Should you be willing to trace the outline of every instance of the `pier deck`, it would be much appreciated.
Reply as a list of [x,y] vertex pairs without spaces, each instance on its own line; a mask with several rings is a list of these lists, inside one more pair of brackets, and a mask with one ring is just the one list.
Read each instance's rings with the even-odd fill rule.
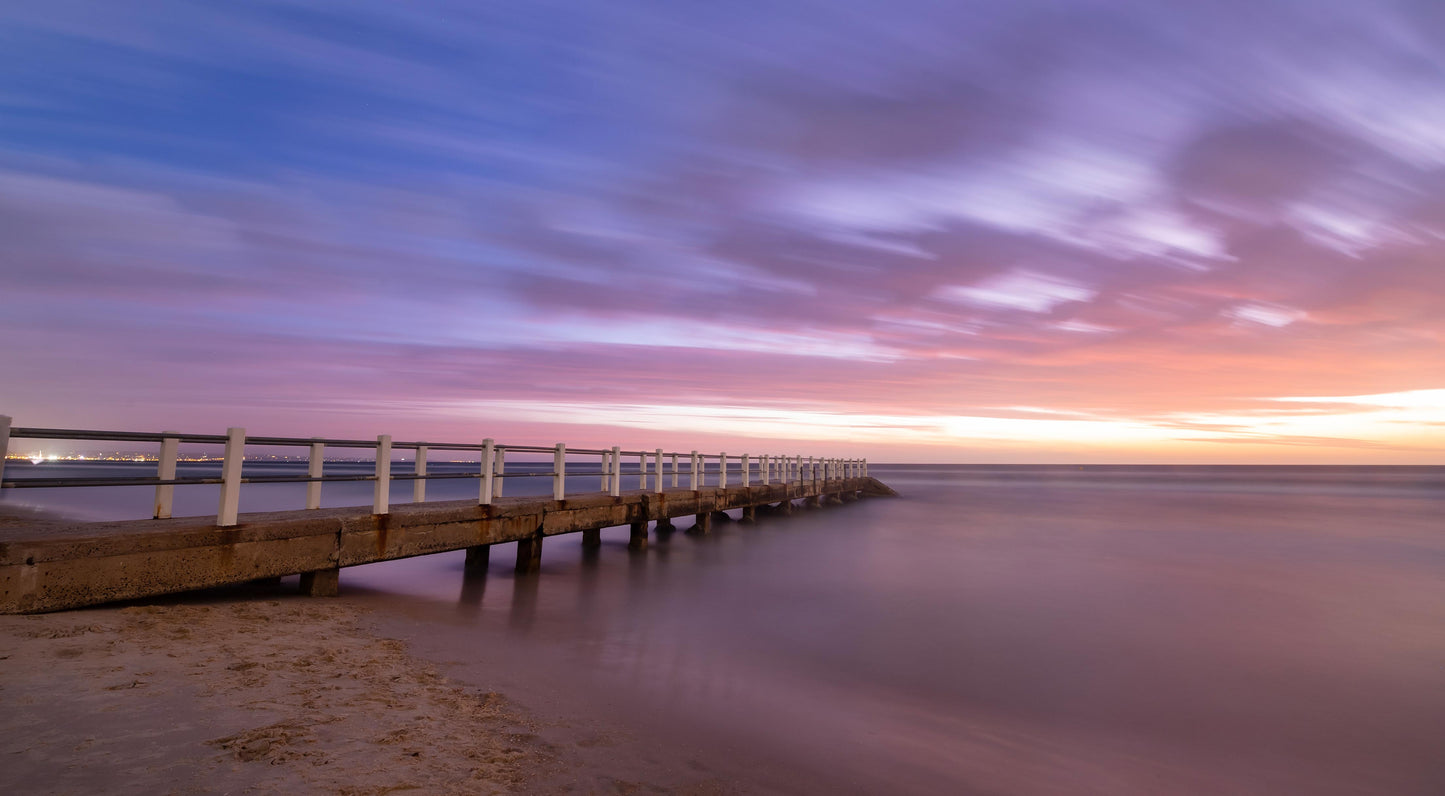
[[23,523],[0,530],[0,613],[37,613],[297,574],[302,574],[302,589],[315,595],[335,594],[339,568],[401,558],[466,549],[469,567],[486,563],[491,545],[517,542],[517,571],[537,570],[543,537],[583,532],[585,544],[596,544],[601,528],[629,525],[633,549],[646,547],[648,523],[693,516],[696,532],[707,533],[713,512],[742,508],[747,516],[764,506],[791,507],[793,500],[811,504],[868,495],[892,495],[892,490],[870,476],[763,484],[582,494],[561,500],[533,497],[499,497],[486,506],[469,500],[394,505],[381,515],[363,507],[239,514],[237,524],[220,528],[213,516],[72,524]]

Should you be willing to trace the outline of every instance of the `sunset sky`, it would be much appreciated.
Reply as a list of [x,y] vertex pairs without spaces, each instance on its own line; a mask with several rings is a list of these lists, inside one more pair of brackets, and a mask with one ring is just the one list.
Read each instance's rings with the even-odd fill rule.
[[235,424],[254,434],[455,440],[867,456],[874,461],[1440,463],[1445,452],[1445,3],[1432,0],[779,2],[46,2],[0,5],[0,410],[20,425],[218,433]]

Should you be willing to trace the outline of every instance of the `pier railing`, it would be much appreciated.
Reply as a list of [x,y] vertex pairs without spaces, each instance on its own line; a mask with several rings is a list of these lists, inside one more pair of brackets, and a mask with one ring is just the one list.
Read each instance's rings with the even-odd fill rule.
[[[427,481],[446,479],[479,480],[478,503],[487,506],[502,496],[506,478],[552,477],[553,498],[561,502],[570,494],[621,494],[625,478],[637,478],[637,489],[662,492],[667,486],[694,490],[739,485],[827,481],[868,475],[868,460],[789,455],[686,452],[608,448],[569,448],[562,442],[553,446],[505,445],[488,438],[475,442],[406,442],[384,434],[373,440],[247,436],[244,427],[230,427],[224,435],[12,427],[10,418],[0,414],[0,488],[45,488],[99,486],[153,486],[155,490],[154,519],[171,518],[175,486],[220,485],[217,526],[236,526],[241,484],[306,483],[305,509],[320,509],[322,483],[349,481],[374,481],[373,514],[388,514],[392,481],[413,481],[412,502],[424,502]],[[157,444],[155,477],[4,478],[4,462],[13,439]],[[306,448],[307,475],[242,475],[247,445],[258,447]],[[220,477],[176,477],[180,444],[224,445]],[[368,474],[326,475],[324,458],[328,449],[366,449],[374,451],[375,471]],[[476,472],[428,473],[428,458],[433,452],[467,453],[476,455]],[[571,476],[596,475],[599,489],[567,492],[568,462],[590,461],[586,471],[575,468]],[[518,468],[518,457],[551,454],[551,471]],[[394,451],[414,451],[412,473],[393,473]],[[507,471],[507,455],[514,455],[514,469]],[[623,461],[637,465],[624,472]]]

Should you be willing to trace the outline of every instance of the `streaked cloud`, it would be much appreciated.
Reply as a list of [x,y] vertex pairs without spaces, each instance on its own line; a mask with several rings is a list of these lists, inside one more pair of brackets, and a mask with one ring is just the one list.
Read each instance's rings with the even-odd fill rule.
[[854,443],[901,458],[1020,458],[1434,460],[1445,356],[1445,30],[1433,3],[1348,0],[1197,4],[927,2],[700,6],[638,2],[498,4],[291,1],[258,5],[159,1],[137,9],[92,2],[13,5],[0,12],[0,335],[23,342],[0,353],[0,410],[29,425],[229,424],[238,412],[254,427],[331,423],[335,434],[367,433],[378,418],[404,417],[430,435],[495,422],[529,435],[584,422],[609,434]]

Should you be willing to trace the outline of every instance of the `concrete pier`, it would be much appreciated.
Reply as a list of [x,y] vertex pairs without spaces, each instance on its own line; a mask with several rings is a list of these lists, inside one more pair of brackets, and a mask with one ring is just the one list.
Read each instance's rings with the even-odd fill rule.
[[721,512],[843,494],[892,495],[893,491],[872,477],[858,477],[716,487],[651,489],[575,495],[561,501],[543,497],[494,497],[490,505],[459,501],[391,505],[387,514],[372,513],[372,506],[239,514],[234,525],[219,527],[215,516],[6,528],[0,531],[0,613],[43,612],[297,574],[301,574],[304,592],[321,596],[338,592],[341,567],[448,551],[467,550],[467,570],[485,570],[492,545],[517,542],[517,572],[538,572],[544,537],[569,533],[584,533],[584,542],[599,542],[602,527],[630,526],[630,548],[646,550],[648,523],[690,515],[696,519],[695,532],[706,533]]

